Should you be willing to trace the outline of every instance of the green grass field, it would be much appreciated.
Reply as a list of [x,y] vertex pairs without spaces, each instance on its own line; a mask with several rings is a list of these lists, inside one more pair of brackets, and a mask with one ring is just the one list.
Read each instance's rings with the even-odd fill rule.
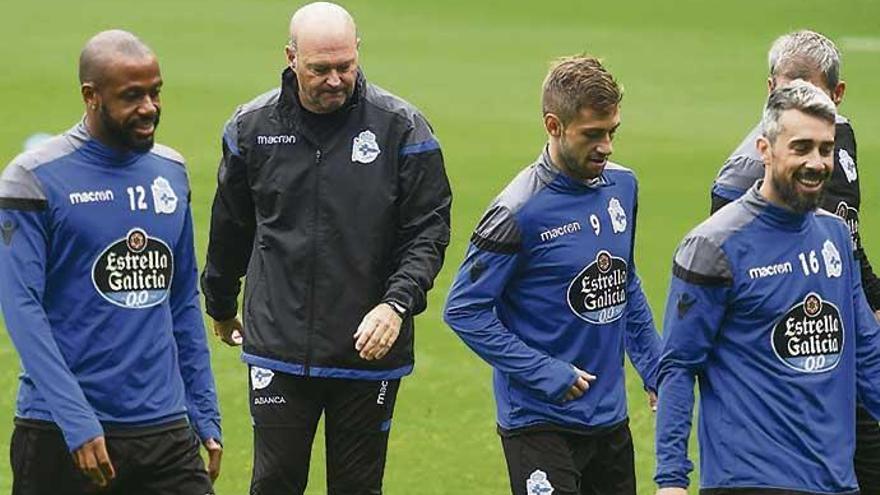
[[[404,381],[395,416],[386,476],[386,492],[393,495],[465,494],[496,495],[509,493],[506,471],[495,431],[489,368],[469,351],[441,321],[440,310],[472,229],[485,206],[519,169],[532,161],[545,141],[540,119],[539,86],[552,57],[584,51],[600,55],[625,87],[621,129],[616,142],[614,160],[632,167],[640,177],[641,191],[637,257],[641,276],[656,318],[661,321],[672,251],[682,236],[708,213],[708,188],[720,163],[756,121],[765,95],[766,50],[777,35],[801,27],[815,28],[837,39],[844,55],[843,75],[850,87],[841,111],[853,120],[859,142],[863,204],[863,236],[869,255],[880,264],[880,91],[880,4],[874,0],[748,0],[721,2],[682,0],[676,2],[563,0],[550,2],[354,0],[345,4],[357,18],[363,39],[361,61],[369,79],[418,105],[431,121],[443,146],[454,191],[453,240],[426,313],[418,318],[417,372]],[[222,125],[236,105],[277,84],[289,16],[298,4],[273,0],[52,1],[7,3],[0,19],[0,109],[0,163],[13,159],[26,137],[36,132],[61,132],[76,122],[83,110],[76,81],[76,59],[85,40],[99,30],[116,27],[132,30],[153,46],[160,58],[165,83],[159,140],[178,149],[188,158],[200,261],[204,256]],[[236,351],[212,341],[213,362],[220,395],[225,438],[224,468],[216,489],[219,494],[246,494],[251,468],[251,434],[245,370]],[[636,447],[639,493],[653,493],[653,419],[637,379],[630,379],[630,412]],[[5,332],[0,332],[0,457],[7,458],[19,362]],[[316,441],[309,494],[324,493],[323,442]],[[12,484],[8,461],[0,461],[0,492],[8,493]]]

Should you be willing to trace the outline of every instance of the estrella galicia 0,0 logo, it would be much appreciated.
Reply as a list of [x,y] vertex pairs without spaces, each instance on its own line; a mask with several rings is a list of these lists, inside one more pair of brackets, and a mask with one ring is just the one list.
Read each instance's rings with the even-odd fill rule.
[[626,305],[627,264],[622,258],[614,257],[608,251],[602,250],[597,253],[595,261],[583,269],[570,283],[567,294],[568,303],[573,312],[582,319],[594,324],[604,324],[612,322],[620,318]]
[[838,308],[832,303],[824,300],[816,293],[808,293],[804,300],[793,307],[777,322],[772,331],[771,342],[774,352],[783,363],[794,370],[810,373],[819,373],[833,369],[839,361],[844,347],[844,329]]
[[93,284],[98,292],[108,301],[118,306],[136,309],[158,305],[166,299],[170,288],[173,274],[173,255],[169,247],[162,240],[150,237],[143,229],[134,228],[125,237],[116,241],[105,249],[95,262],[92,271]]

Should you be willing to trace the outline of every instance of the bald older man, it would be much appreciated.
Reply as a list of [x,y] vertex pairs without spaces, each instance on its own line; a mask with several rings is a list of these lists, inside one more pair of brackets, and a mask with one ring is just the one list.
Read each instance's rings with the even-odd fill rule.
[[[325,415],[329,494],[381,494],[388,436],[400,379],[413,370],[413,316],[426,309],[426,294],[440,268],[448,241],[451,194],[439,145],[427,121],[411,104],[367,82],[358,65],[358,34],[352,17],[339,5],[321,2],[305,5],[292,16],[281,86],[239,107],[225,127],[203,289],[216,334],[230,345],[244,344],[242,358],[250,367],[250,404],[256,440],[251,494],[302,494],[306,487],[312,441],[319,418]],[[244,329],[236,315],[241,276],[245,276]]]
[[[16,157],[0,176],[0,301],[7,328],[23,363],[11,449],[14,495],[31,495],[103,493],[204,495],[210,493],[220,465],[220,420],[198,294],[187,174],[180,154],[153,141],[159,118],[162,80],[156,55],[133,34],[116,30],[99,33],[88,41],[81,54],[79,75],[86,116],[74,128]],[[209,474],[199,454],[200,442],[209,450]]]

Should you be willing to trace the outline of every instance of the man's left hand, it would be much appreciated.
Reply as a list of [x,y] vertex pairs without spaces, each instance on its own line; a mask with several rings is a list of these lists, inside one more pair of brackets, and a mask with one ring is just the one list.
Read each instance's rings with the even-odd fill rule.
[[365,315],[353,337],[355,341],[355,348],[363,360],[378,360],[385,356],[398,338],[402,319],[388,303],[381,303]]
[[208,461],[207,470],[212,483],[214,483],[220,474],[222,453],[222,445],[213,438],[210,438],[203,443],[208,455]]
[[647,392],[649,406],[652,412],[657,412],[658,402],[658,398],[657,393],[649,389]]
[[880,310],[876,310],[874,313],[875,319],[879,321],[877,322],[880,322]]

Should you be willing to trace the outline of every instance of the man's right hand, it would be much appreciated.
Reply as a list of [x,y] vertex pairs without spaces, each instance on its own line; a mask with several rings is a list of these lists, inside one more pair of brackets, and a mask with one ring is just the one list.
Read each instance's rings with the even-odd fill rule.
[[213,325],[214,334],[222,340],[225,344],[232,346],[240,346],[243,342],[243,327],[238,317],[234,317],[229,319],[221,321],[214,320]]
[[596,379],[596,376],[590,374],[574,366],[572,366],[577,375],[577,379],[568,391],[567,391],[563,401],[566,402],[579,398],[589,389],[590,383]]
[[97,487],[106,488],[112,480],[116,477],[115,470],[110,460],[106,447],[104,436],[99,436],[85,443],[78,449],[73,452],[73,456],[76,467],[88,477]]
[[678,487],[667,487],[665,488],[660,488],[656,491],[656,495],[687,495],[687,489]]

